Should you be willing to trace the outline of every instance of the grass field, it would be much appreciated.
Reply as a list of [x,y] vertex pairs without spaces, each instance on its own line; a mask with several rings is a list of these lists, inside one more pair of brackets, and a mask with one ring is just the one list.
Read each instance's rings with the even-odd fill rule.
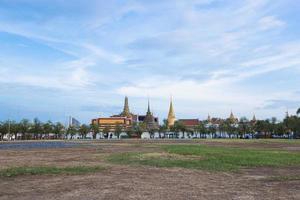
[[[300,145],[299,140],[117,140],[103,141],[72,141],[72,145],[52,145],[48,141],[37,144],[25,142],[15,148],[13,144],[0,150],[0,199],[34,199],[38,197],[44,199],[192,199],[300,199]],[[27,144],[31,147],[22,149]]]
[[13,177],[23,175],[57,175],[62,174],[73,175],[77,175],[89,173],[93,173],[101,171],[105,169],[105,168],[98,166],[90,167],[92,166],[85,166],[65,167],[51,167],[47,166],[37,167],[29,167],[23,166],[25,167],[14,167],[1,170],[0,171],[0,177]]
[[147,165],[157,167],[177,167],[215,171],[235,171],[243,167],[269,167],[292,166],[300,165],[300,152],[293,152],[273,150],[262,150],[221,147],[212,147],[201,145],[168,145],[161,148],[166,152],[160,153],[123,153],[110,155],[108,159],[111,162],[120,164],[143,165]]

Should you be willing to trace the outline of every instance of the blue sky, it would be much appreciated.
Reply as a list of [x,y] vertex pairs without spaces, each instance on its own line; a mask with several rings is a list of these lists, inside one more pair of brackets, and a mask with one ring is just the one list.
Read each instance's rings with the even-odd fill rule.
[[86,123],[97,116],[108,116],[119,113],[122,109],[124,96],[128,94],[131,112],[142,114],[146,112],[147,97],[150,97],[152,111],[162,119],[167,116],[170,95],[173,96],[177,118],[206,118],[208,113],[214,117],[228,117],[231,110],[238,117],[244,116],[251,118],[253,114],[262,119],[274,116],[282,119],[287,109],[293,114],[300,104],[300,2],[296,0],[185,0],[120,1],[82,0],[65,1],[61,0],[0,0],[0,120],[38,117],[43,120],[64,121],[69,114]]

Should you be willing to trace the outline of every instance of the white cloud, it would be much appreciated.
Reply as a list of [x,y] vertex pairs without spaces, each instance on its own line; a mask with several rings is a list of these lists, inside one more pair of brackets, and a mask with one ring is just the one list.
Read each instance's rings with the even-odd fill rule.
[[283,27],[285,24],[285,22],[278,19],[274,16],[268,16],[261,18],[258,23],[260,24],[259,25],[260,29],[265,30],[267,30],[275,28]]

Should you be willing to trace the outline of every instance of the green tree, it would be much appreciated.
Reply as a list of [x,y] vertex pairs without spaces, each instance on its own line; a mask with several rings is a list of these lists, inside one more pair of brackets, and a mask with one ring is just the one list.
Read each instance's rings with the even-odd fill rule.
[[242,117],[239,121],[238,132],[240,136],[240,138],[244,138],[247,132],[248,134],[250,131],[249,125],[249,121],[246,117]]
[[103,132],[104,137],[107,138],[109,137],[110,130],[110,126],[105,126],[102,132]]
[[21,134],[21,138],[22,140],[26,139],[26,134],[28,133],[31,126],[31,125],[28,119],[22,119],[19,124],[19,130]]
[[90,127],[88,125],[84,124],[82,124],[79,128],[79,134],[80,134],[82,139],[85,139],[87,134],[89,133],[90,129]]
[[120,138],[120,134],[121,134],[123,130],[122,131],[122,126],[118,123],[117,123],[114,129],[114,135],[116,135],[119,140]]
[[53,124],[49,119],[47,122],[43,124],[43,129],[44,137],[48,139],[49,139],[50,132],[51,133],[53,133]]
[[2,141],[4,136],[6,133],[5,124],[2,122],[0,122],[0,141]]
[[100,129],[99,124],[95,123],[92,123],[91,125],[91,129],[93,133],[93,139],[96,139],[97,135],[100,131]]
[[72,140],[74,136],[75,136],[77,132],[77,128],[74,126],[69,126],[66,132],[66,136],[70,135],[71,136],[71,140]]
[[182,123],[184,122],[178,121],[177,120],[174,124],[174,129],[177,134],[180,132],[182,133],[182,138],[185,138],[185,133],[187,130],[186,126]]
[[132,126],[128,127],[127,127],[125,131],[128,137],[131,138],[134,132],[134,130]]
[[34,139],[38,139],[41,138],[43,130],[42,126],[43,126],[41,121],[37,118],[36,117],[33,121],[32,127],[32,131],[31,132],[33,133]]
[[137,135],[140,139],[141,137],[141,136],[146,129],[146,127],[144,123],[140,122],[136,123],[134,123],[134,131]]
[[63,135],[65,128],[64,130],[64,125],[59,122],[58,122],[54,125],[53,130],[54,135],[55,133],[55,137],[56,139],[61,138],[62,134]]
[[164,134],[164,137],[166,133],[168,129],[168,128],[166,124],[162,124],[164,125],[159,125],[158,131],[159,135],[159,138],[162,138],[161,134]]
[[19,124],[15,121],[10,121],[10,132],[13,136],[14,134],[14,138],[17,139],[17,135],[19,132]]
[[300,108],[298,108],[296,113],[299,117],[300,113]]
[[208,128],[209,135],[210,134],[214,137],[212,138],[216,138],[216,131],[217,131],[215,126],[214,125],[210,125]]
[[276,124],[275,131],[276,135],[280,136],[281,138],[285,133],[285,127],[283,123],[284,122],[279,122],[281,123]]

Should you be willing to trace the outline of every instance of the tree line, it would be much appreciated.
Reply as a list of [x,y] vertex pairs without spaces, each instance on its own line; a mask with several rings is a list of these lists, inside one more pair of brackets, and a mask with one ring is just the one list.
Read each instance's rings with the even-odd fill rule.
[[297,111],[297,115],[287,116],[280,122],[274,117],[270,119],[253,121],[249,120],[245,117],[243,117],[236,123],[231,122],[229,119],[223,120],[217,124],[211,123],[206,120],[200,122],[199,125],[192,127],[187,127],[181,121],[176,121],[173,126],[169,127],[166,120],[156,129],[147,129],[144,123],[133,123],[131,127],[125,128],[118,124],[113,128],[108,126],[101,129],[98,124],[90,124],[92,125],[83,124],[77,127],[73,126],[66,127],[62,123],[49,121],[43,122],[36,118],[32,121],[25,119],[18,122],[8,120],[0,123],[0,140],[3,140],[5,136],[19,140],[23,140],[56,139],[74,139],[74,136],[79,135],[82,139],[86,138],[88,133],[92,133],[92,138],[96,139],[98,134],[101,134],[102,138],[107,138],[114,135],[118,138],[120,138],[121,133],[126,133],[127,137],[141,137],[142,133],[147,132],[149,133],[151,138],[154,138],[155,133],[158,133],[159,138],[164,138],[166,135],[171,133],[174,137],[179,138],[179,135],[184,138],[185,136],[201,138],[205,138],[208,134],[213,138],[222,137],[222,135],[226,135],[230,138],[244,138],[250,134],[252,138],[256,137],[265,138],[282,137],[286,136],[290,138],[292,134],[294,138],[300,138],[300,107]]

